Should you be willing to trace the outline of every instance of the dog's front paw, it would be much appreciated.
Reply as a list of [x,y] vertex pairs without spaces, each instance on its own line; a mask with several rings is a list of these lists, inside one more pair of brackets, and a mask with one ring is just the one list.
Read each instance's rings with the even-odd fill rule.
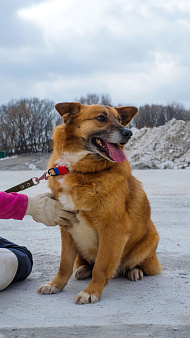
[[138,281],[136,280],[141,279],[142,281],[143,277],[143,271],[137,268],[132,268],[134,269],[129,270],[127,274],[128,278],[132,281]]
[[75,278],[80,280],[83,279],[90,277],[92,275],[92,271],[89,265],[81,265],[75,272]]
[[90,294],[84,291],[83,291],[79,293],[76,298],[75,303],[76,304],[80,304],[78,305],[85,304],[91,303],[91,304],[95,303],[99,301],[99,297],[95,294]]
[[44,285],[43,285],[38,289],[38,293],[43,294],[55,294],[61,291],[61,289],[60,289],[56,286],[55,285],[51,285],[48,283]]

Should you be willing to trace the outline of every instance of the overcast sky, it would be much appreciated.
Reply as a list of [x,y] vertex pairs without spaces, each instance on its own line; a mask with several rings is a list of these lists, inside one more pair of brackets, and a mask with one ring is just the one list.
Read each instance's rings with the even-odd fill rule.
[[14,99],[37,97],[41,99],[48,98],[55,102],[72,101],[88,93],[109,94],[112,100],[112,104],[132,104],[137,106],[147,103],[157,103],[166,104],[175,101],[190,107],[190,2],[186,0],[48,0],[41,1],[29,0],[1,0],[0,23],[0,104],[5,104]]

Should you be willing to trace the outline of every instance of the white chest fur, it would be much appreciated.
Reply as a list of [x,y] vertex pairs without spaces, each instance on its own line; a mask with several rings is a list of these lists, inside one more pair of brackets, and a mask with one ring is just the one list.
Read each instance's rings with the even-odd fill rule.
[[56,165],[63,165],[69,168],[83,158],[88,154],[89,154],[89,151],[83,150],[84,151],[76,152],[71,152],[73,153],[66,152],[62,154],[61,155],[55,162]]
[[[88,225],[85,219],[81,216],[79,211],[79,213],[77,216],[79,223],[75,224],[68,230],[72,237],[79,251],[86,260],[90,263],[95,261],[98,249],[98,236],[96,231],[92,227]],[[58,165],[65,165],[69,168],[83,158],[90,152],[86,151],[82,151],[78,153],[64,153],[55,163]],[[70,195],[65,193],[60,193],[58,200],[63,206],[65,210],[76,210],[75,206]],[[67,191],[68,187],[66,186],[64,178],[61,178],[59,181],[60,185]]]
[[76,244],[79,251],[86,260],[90,263],[94,263],[97,255],[98,247],[98,236],[96,232],[93,228],[89,227],[88,225],[83,218],[82,218],[79,213],[79,217],[80,223],[73,226],[74,227],[68,230],[73,238],[73,239]]
[[[88,225],[85,219],[81,216],[79,211],[79,213],[77,216],[79,223],[75,224],[73,224],[72,228],[68,228],[68,230],[72,237],[79,251],[86,260],[90,263],[94,263],[94,262],[96,258],[98,247],[98,237],[97,233],[93,228]],[[60,203],[63,205],[65,210],[76,210],[76,209],[70,195],[64,194],[60,194],[58,200],[59,198]]]
[[67,194],[62,193],[61,195],[60,193],[58,199],[59,201],[63,206],[65,210],[73,211],[76,210],[76,209],[72,200],[71,196]]

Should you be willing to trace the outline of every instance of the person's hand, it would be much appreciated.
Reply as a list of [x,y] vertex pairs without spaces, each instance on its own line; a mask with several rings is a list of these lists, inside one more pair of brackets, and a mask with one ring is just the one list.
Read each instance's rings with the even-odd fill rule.
[[59,225],[65,227],[72,226],[73,223],[78,223],[78,221],[75,215],[79,212],[77,211],[73,212],[64,210],[62,205],[56,200],[54,199],[54,195],[49,193],[45,193],[47,194],[38,195],[33,197],[28,197],[28,206],[26,211],[26,215],[31,215],[34,219],[35,221],[43,223],[48,226],[54,226]]

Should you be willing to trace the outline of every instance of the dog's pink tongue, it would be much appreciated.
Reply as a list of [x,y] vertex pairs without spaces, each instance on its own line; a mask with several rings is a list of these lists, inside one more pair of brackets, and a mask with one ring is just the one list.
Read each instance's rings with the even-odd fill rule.
[[126,159],[125,155],[121,148],[118,145],[106,142],[105,142],[107,146],[109,152],[109,156],[115,161],[118,163],[121,163],[125,161]]

